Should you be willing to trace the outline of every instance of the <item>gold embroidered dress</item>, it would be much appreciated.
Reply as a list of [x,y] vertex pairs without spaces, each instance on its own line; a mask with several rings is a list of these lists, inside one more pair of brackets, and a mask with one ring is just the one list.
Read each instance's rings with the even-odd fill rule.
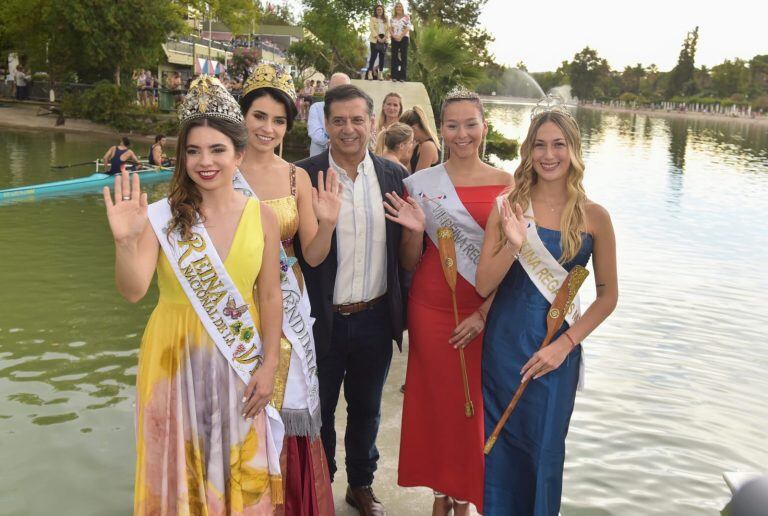
[[[331,516],[335,513],[329,473],[323,447],[319,435],[313,438],[306,435],[291,435],[290,428],[287,424],[285,439],[280,461],[285,491],[284,497],[285,503],[277,508],[277,514],[289,516]],[[261,201],[274,211],[278,220],[281,241],[286,255],[290,258],[291,266],[301,289],[305,288],[300,266],[295,260],[293,241],[299,226],[299,216],[296,198],[296,169],[292,164],[289,169],[291,193],[289,196]],[[276,376],[273,403],[281,412],[284,422],[290,419],[282,405],[289,376],[289,370],[291,355],[291,344],[282,336],[280,347],[280,361]]]
[[[244,419],[242,398],[245,386],[210,338],[178,281],[164,253],[160,251],[157,270],[160,297],[146,328],[141,345],[137,383],[137,466],[135,480],[135,514],[202,515],[257,515],[274,514],[273,500],[280,500],[282,492],[273,497],[273,483],[269,475],[265,442],[267,421],[264,411],[252,421]],[[259,202],[251,199],[246,204],[224,265],[238,290],[248,304],[251,315],[258,327],[259,319],[253,289],[260,269],[264,243]]]

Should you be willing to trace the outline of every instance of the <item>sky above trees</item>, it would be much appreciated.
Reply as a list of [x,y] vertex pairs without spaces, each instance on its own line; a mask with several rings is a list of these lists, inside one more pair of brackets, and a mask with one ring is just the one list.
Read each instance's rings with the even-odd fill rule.
[[747,59],[759,54],[768,54],[768,39],[763,36],[768,19],[768,2],[755,0],[733,0],[712,4],[691,0],[646,0],[642,2],[625,2],[613,0],[584,0],[580,2],[553,0],[546,2],[512,2],[508,0],[489,0],[480,17],[481,24],[496,37],[490,49],[500,64],[512,66],[523,60],[529,71],[554,71],[564,59],[569,59],[586,46],[595,49],[615,70],[641,63],[646,66],[656,64],[660,70],[670,70],[676,65],[682,40],[693,27],[700,26],[695,65],[712,67],[728,59],[740,58]]

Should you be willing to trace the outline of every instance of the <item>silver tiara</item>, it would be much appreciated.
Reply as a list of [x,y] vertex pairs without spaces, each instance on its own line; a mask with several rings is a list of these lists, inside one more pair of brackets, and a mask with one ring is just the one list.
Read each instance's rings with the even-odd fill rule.
[[465,88],[462,86],[454,86],[446,95],[444,99],[445,101],[460,100],[479,100],[480,98],[478,94]]
[[572,119],[575,120],[573,116],[569,111],[563,98],[557,95],[549,94],[540,100],[533,109],[531,113],[531,120],[532,120],[545,113],[552,112],[557,112],[567,116]]
[[183,101],[178,108],[180,126],[191,120],[204,117],[225,119],[237,123],[242,123],[244,119],[238,103],[217,78],[206,75],[202,75],[191,83],[189,90]]

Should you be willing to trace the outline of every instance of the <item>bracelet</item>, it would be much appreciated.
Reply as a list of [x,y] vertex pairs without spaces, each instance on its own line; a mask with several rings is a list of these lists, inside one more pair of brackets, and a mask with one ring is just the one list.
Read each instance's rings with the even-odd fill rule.
[[570,348],[571,350],[575,348],[577,344],[576,343],[572,337],[566,332],[564,332],[563,335],[571,342],[571,346]]
[[484,325],[486,322],[486,317],[480,309],[477,309],[476,311],[480,316]]
[[[516,260],[519,260],[520,256],[520,249],[518,249],[515,253],[513,250],[513,258]],[[512,250],[514,249],[513,248],[510,243],[508,239],[503,246],[506,247]]]

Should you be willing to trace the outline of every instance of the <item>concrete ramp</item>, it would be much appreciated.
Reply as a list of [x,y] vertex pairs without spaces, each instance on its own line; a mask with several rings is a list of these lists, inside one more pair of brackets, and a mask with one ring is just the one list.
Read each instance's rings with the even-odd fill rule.
[[371,96],[374,102],[374,112],[378,118],[384,98],[388,93],[393,92],[400,94],[403,99],[403,107],[404,111],[418,105],[424,110],[433,131],[437,134],[434,116],[428,94],[423,84],[419,82],[393,82],[388,80],[376,81],[372,81],[355,79],[350,82]]

